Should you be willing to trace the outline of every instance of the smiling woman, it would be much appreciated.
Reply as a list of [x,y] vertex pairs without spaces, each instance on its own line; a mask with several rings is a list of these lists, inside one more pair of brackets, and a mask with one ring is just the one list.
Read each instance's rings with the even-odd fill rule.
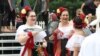
[[26,24],[32,25],[36,23],[36,15],[34,11],[29,11],[26,15],[26,21],[27,19]]
[[67,9],[68,8],[61,7],[57,9],[57,16],[59,17],[60,21],[57,29],[55,29],[53,33],[53,37],[51,37],[55,40],[53,41],[54,45],[54,55],[57,56],[67,56],[65,55],[69,56],[68,48],[67,50],[65,47],[65,46],[69,38],[72,36],[73,32],[73,27],[70,22],[69,19],[69,13]]
[[16,40],[22,45],[24,45],[21,50],[21,51],[20,55],[23,56],[34,56],[32,55],[37,56],[38,54],[41,55],[47,55],[46,51],[44,51],[47,44],[44,38],[45,36],[46,38],[46,34],[45,31],[43,31],[42,27],[38,26],[40,25],[36,25],[36,15],[34,11],[30,10],[26,12],[23,13],[25,13],[25,17],[26,21],[24,25],[19,26],[16,33]]

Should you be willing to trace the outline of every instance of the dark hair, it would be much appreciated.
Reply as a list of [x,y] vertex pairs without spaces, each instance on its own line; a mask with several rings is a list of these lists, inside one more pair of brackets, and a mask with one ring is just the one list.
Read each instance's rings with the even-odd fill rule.
[[73,19],[74,27],[75,28],[80,29],[84,28],[83,27],[82,19],[78,16],[77,16]]
[[92,0],[95,1],[100,1],[100,0]]
[[29,10],[25,12],[27,13],[23,15],[25,16],[21,17],[23,21],[23,24],[27,23],[26,22],[26,16],[29,16],[30,12],[35,12],[33,10]]
[[29,16],[30,12],[36,12],[32,10],[30,10],[26,12],[26,16]]

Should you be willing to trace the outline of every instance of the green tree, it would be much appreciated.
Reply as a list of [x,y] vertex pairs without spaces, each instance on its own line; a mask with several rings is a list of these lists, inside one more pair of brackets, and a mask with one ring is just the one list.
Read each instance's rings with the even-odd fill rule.
[[[71,17],[74,17],[75,12],[77,8],[81,8],[80,7],[83,2],[83,0],[52,0],[49,4],[50,9],[49,7],[50,11],[55,10],[59,7],[63,6],[64,7],[68,8],[70,13]],[[33,6],[34,8],[35,1],[37,0],[28,0],[32,8]],[[39,9],[38,7],[37,11]]]

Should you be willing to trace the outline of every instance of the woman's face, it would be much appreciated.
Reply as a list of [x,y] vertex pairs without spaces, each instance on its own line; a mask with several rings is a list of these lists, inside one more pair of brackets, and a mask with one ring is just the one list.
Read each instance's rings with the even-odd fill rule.
[[31,24],[35,24],[36,22],[36,16],[35,12],[31,12],[33,11],[29,12],[29,15],[25,18],[27,18],[27,22]]
[[68,11],[63,11],[60,17],[60,21],[66,22],[67,20],[68,22],[69,16],[69,15]]
[[95,0],[94,3],[97,7],[100,3],[100,1],[99,0],[97,1]]
[[84,13],[83,12],[81,9],[77,9],[76,12],[76,16],[81,16],[79,15]]

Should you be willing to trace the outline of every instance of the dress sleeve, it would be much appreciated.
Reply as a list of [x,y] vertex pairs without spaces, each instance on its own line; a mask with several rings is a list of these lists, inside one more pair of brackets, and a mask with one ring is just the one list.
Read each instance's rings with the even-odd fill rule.
[[[22,34],[26,35],[28,34],[24,32],[24,28],[26,28],[24,26],[20,26],[17,30],[16,32],[15,39],[16,40],[18,41],[18,35]],[[22,43],[20,44],[24,44],[26,43]]]

